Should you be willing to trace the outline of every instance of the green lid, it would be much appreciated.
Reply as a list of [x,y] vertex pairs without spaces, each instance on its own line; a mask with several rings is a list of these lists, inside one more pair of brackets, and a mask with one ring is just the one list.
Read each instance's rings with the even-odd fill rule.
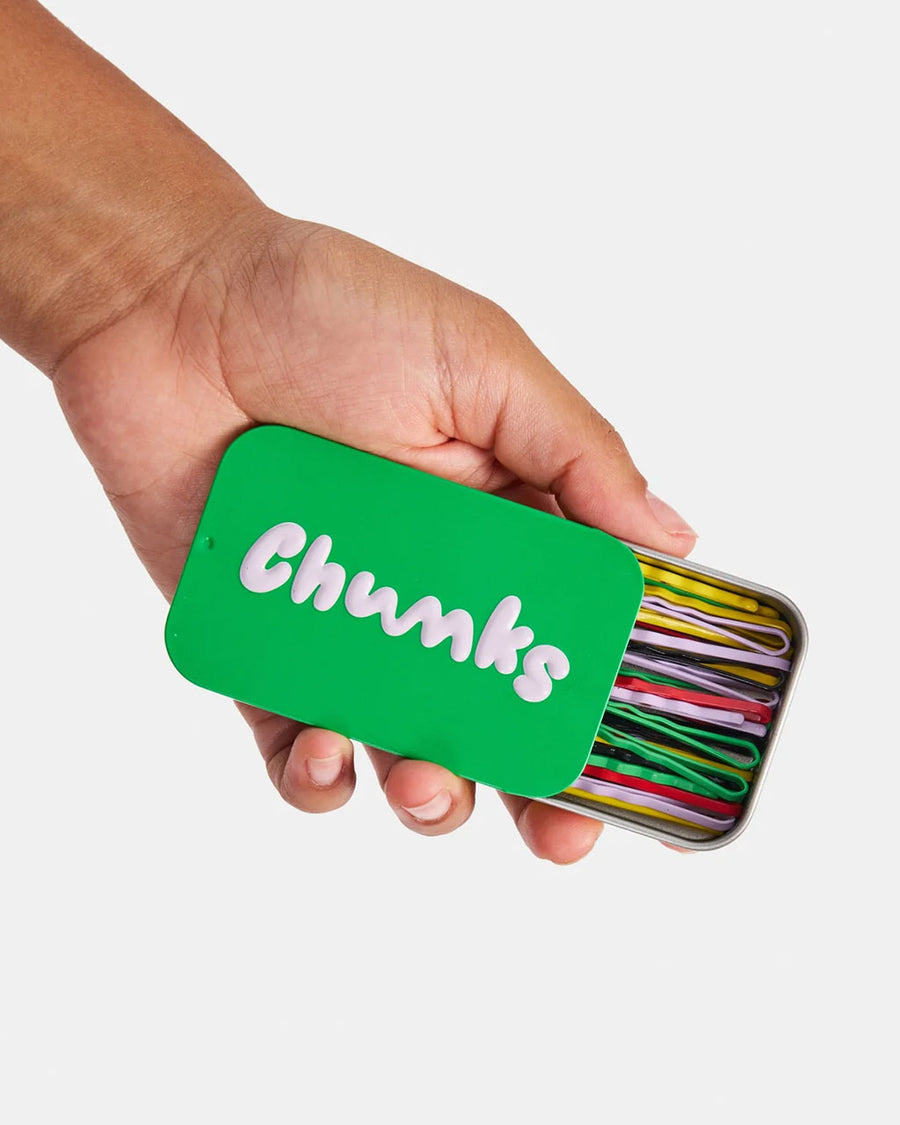
[[168,617],[165,639],[172,662],[186,678],[201,686],[270,711],[330,729],[401,755],[432,760],[464,776],[513,793],[537,797],[558,793],[578,777],[587,759],[643,595],[643,578],[631,549],[604,533],[296,430],[267,425],[248,431],[228,447],[216,476]]

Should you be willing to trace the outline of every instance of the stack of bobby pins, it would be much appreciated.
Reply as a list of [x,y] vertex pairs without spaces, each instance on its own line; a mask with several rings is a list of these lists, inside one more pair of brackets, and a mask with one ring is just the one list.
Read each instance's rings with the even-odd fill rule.
[[566,792],[573,798],[609,807],[626,819],[650,822],[678,836],[696,840],[721,834],[736,824],[765,750],[771,722],[780,701],[780,688],[791,665],[791,629],[772,607],[711,579],[700,580],[685,570],[638,555],[645,581],[645,596],[591,754],[582,776]]

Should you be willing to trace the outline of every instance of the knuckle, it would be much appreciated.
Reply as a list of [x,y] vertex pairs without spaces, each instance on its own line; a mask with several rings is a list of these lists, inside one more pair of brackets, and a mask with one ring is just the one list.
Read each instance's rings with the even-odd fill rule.
[[620,433],[612,423],[592,407],[589,423],[594,441],[603,449],[607,457],[615,462],[637,488],[646,486],[646,480],[634,464],[624,439]]
[[619,432],[611,422],[592,407],[590,414],[590,423],[595,439],[599,440],[609,449],[615,452],[627,452],[624,440]]

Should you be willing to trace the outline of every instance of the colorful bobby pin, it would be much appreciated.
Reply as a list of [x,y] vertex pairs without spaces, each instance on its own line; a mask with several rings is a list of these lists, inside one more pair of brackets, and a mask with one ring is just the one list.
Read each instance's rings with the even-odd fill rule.
[[790,659],[762,652],[741,650],[723,645],[700,642],[688,637],[677,635],[660,630],[636,628],[631,632],[634,640],[685,653],[690,653],[722,661],[738,662],[765,668],[771,668],[786,671],[791,667]]
[[639,777],[626,774],[620,769],[615,771],[588,764],[584,769],[583,776],[613,783],[671,798],[685,804],[727,816],[738,816],[743,806],[737,802],[728,802],[708,797],[671,785],[658,783]]
[[616,731],[601,724],[600,730],[607,746],[612,749],[632,753],[640,764],[661,767],[663,771],[693,783],[701,794],[728,800],[738,795],[742,796],[749,790],[748,779],[735,776],[727,766],[638,739],[628,734]]
[[758,701],[731,697],[724,695],[717,695],[709,691],[700,692],[688,686],[683,686],[673,680],[666,681],[658,677],[651,677],[641,674],[629,675],[621,674],[616,678],[616,686],[647,694],[657,695],[663,698],[677,699],[704,707],[732,711],[751,721],[766,724],[772,720],[772,708]]
[[[762,685],[774,688],[781,687],[785,679],[785,672],[774,670],[765,670],[737,664],[728,663],[717,658],[702,658],[679,651],[674,648],[664,649],[651,642],[636,640],[633,629],[625,657],[626,661],[634,653],[680,665],[686,668],[699,668],[728,678],[743,686],[749,685]],[[732,660],[738,654],[730,653]],[[668,635],[676,635],[671,630]]]
[[702,707],[676,699],[665,698],[614,686],[610,698],[617,703],[625,703],[637,706],[654,713],[670,714],[700,722],[732,729],[738,729],[753,736],[764,736],[766,731],[765,725],[748,721],[740,714],[723,710]]
[[[668,786],[692,795],[706,797],[705,783],[699,784],[686,777],[665,770],[634,752],[598,742],[594,745],[596,751],[590,755],[586,769],[607,769],[623,775],[626,779],[640,779],[650,783]],[[722,777],[721,795],[710,799],[734,803],[742,802],[749,788],[748,779],[725,773]]]
[[[612,798],[622,802],[636,803],[646,809],[654,809],[695,825],[720,831],[730,828],[735,822],[735,816],[724,817],[708,812],[703,812],[686,804],[650,793],[637,794],[624,786],[583,776],[578,779],[577,790],[601,797]],[[640,797],[640,801],[635,801],[636,796]]]
[[706,599],[682,593],[663,585],[647,582],[645,586],[645,597],[663,600],[668,604],[686,608],[693,608],[714,617],[731,617],[743,623],[751,625],[758,623],[773,624],[788,635],[792,635],[790,625],[776,615],[774,610],[767,613],[762,605],[756,612],[744,611],[733,607],[721,605]]
[[683,818],[631,801],[626,802],[613,797],[598,795],[579,788],[583,779],[579,778],[576,785],[567,789],[566,793],[586,801],[628,812],[635,813],[665,822],[668,827],[673,824],[698,831],[713,833],[713,829],[704,829]]
[[664,569],[644,561],[638,556],[642,572],[646,581],[659,583],[680,592],[691,594],[711,602],[752,613],[760,612],[760,604],[757,599],[713,585],[708,581],[702,581],[677,572],[674,568]]
[[[646,597],[642,601],[642,609],[638,615],[638,620],[650,624],[659,624],[731,646],[748,648],[760,652],[770,652],[776,655],[782,655],[790,649],[791,639],[789,632],[779,625],[761,620],[749,623],[738,618],[718,617],[692,607],[673,606],[662,598]],[[775,638],[771,643],[763,638]],[[754,640],[753,633],[759,635]]]
[[755,701],[771,707],[777,706],[781,695],[775,690],[755,685],[693,662],[686,665],[629,651],[622,662],[622,672],[631,675],[640,674],[652,682],[678,682],[695,685],[726,698]]
[[645,595],[591,755],[582,774],[566,792],[580,801],[657,820],[669,833],[689,839],[726,832],[739,820],[781,699],[781,688],[792,662],[793,629],[772,606],[710,578],[701,580],[674,563],[661,565],[637,554],[645,582]]

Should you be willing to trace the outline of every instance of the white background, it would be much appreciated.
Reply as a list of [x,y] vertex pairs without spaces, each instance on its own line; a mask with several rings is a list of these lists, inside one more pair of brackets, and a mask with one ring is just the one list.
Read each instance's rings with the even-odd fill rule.
[[643,838],[610,828],[586,862],[561,870],[531,858],[489,790],[469,824],[447,839],[414,838],[393,819],[362,760],[358,796],[339,814],[308,818],[281,804],[232,705],[180,681],[162,649],[165,606],[142,571],[57,411],[49,384],[11,352],[3,351],[3,718],[0,763],[0,1115],[13,1122],[685,1121],[887,1120],[895,1107],[896,957],[897,674],[895,449],[898,312],[897,30],[893,3],[413,3],[223,4],[168,0],[142,6],[99,0],[58,0],[53,9],[222,152],[273,207],[349,229],[495,298],[620,429],[651,484],[701,531],[697,560],[785,590],[809,617],[809,663],[752,827],[733,847],[684,859]]

